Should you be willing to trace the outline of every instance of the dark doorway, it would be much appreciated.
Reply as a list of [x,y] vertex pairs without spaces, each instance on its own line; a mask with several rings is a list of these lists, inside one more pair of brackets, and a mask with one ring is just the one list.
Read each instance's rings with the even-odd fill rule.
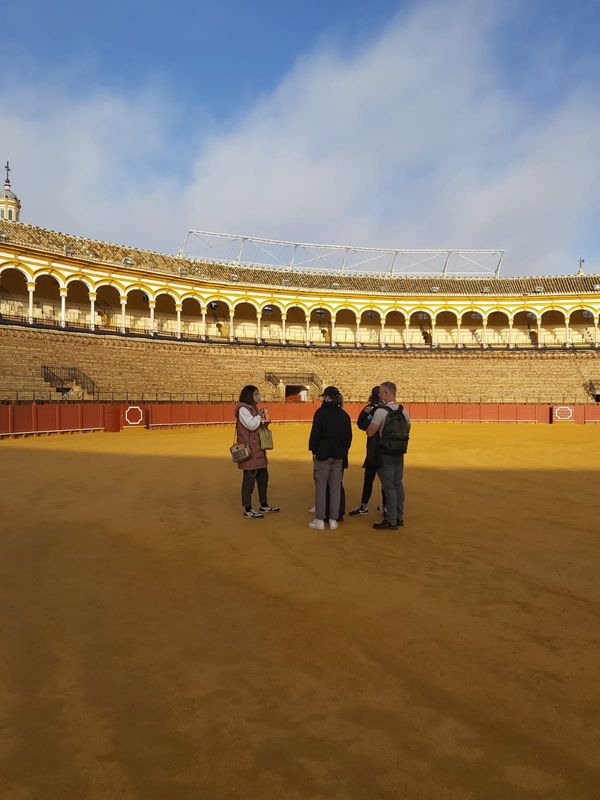
[[308,399],[308,390],[306,386],[298,385],[286,385],[285,390],[285,402],[306,402]]

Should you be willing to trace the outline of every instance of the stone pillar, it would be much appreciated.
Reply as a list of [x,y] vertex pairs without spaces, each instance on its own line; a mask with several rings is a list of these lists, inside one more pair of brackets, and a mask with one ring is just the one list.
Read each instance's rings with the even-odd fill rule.
[[61,306],[60,315],[60,324],[62,328],[66,327],[66,306],[67,288],[59,288]]
[[261,312],[257,312],[257,343],[261,343],[261,326],[262,314]]
[[204,342],[207,338],[206,317],[207,313],[207,308],[201,308],[201,337]]
[[150,300],[149,303],[150,318],[149,322],[150,322],[149,326],[151,335],[153,335],[156,333],[155,326],[155,305],[156,305],[155,301]]
[[410,320],[408,317],[405,321],[405,347],[410,349],[411,345],[409,338]]
[[335,347],[335,318],[332,314],[331,317],[330,336],[331,338],[330,345],[332,348]]
[[310,346],[310,313],[306,318],[306,343],[305,341],[306,346]]
[[571,346],[570,341],[570,326],[569,319],[565,317],[565,344],[568,348],[569,347]]
[[229,340],[232,344],[234,341],[234,316],[235,310],[230,308],[229,317]]
[[127,296],[121,298],[121,332],[124,333],[126,332],[126,314]]
[[182,332],[182,322],[181,318],[182,306],[180,305],[176,305],[177,327],[176,337],[181,340]]
[[28,298],[28,320],[29,324],[33,324],[33,305],[35,286],[36,286],[35,282],[27,282]]
[[437,346],[436,329],[436,321],[433,317],[431,320],[431,344],[432,348]]
[[488,346],[487,341],[487,319],[484,318],[483,321],[482,347],[485,349]]
[[459,317],[459,319],[457,319],[457,347],[458,349],[462,348],[462,342],[461,333],[462,321]]
[[286,343],[286,314],[282,313],[281,317],[282,321],[282,328],[281,343],[284,344]]
[[594,319],[594,347],[598,348],[598,333],[599,319]]
[[89,292],[90,308],[90,328],[93,332],[95,329],[95,301],[97,296],[95,292]]
[[355,345],[358,349],[361,345],[360,340],[360,329],[361,323],[359,318],[357,318],[356,321]]
[[538,349],[542,347],[541,336],[541,320],[538,316],[537,321],[537,345]]
[[508,338],[508,348],[511,349],[513,348],[512,336],[513,328],[513,320],[509,319],[509,324],[508,322],[509,327]]
[[382,318],[380,322],[380,327],[379,344],[380,348],[384,348],[385,346],[385,318]]

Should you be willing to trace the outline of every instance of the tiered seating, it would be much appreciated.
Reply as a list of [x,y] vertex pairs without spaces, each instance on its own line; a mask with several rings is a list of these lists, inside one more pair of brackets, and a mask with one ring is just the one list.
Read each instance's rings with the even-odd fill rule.
[[101,392],[141,397],[157,393],[231,397],[247,382],[255,383],[268,397],[274,391],[265,381],[265,372],[298,373],[316,372],[324,382],[338,385],[349,399],[365,398],[373,385],[387,378],[398,383],[403,399],[416,401],[422,399],[461,402],[485,400],[500,401],[585,402],[590,400],[585,388],[592,374],[600,374],[600,352],[486,352],[478,351],[426,352],[387,352],[383,350],[364,352],[352,348],[333,350],[327,347],[289,348],[166,342],[3,326],[0,330],[0,390],[47,390],[39,374],[43,364],[71,364],[92,377]]

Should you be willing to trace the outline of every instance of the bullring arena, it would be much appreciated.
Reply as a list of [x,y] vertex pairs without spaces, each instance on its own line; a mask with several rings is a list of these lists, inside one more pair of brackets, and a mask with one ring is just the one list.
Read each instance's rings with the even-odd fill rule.
[[[524,278],[352,274],[170,256],[59,234],[20,222],[0,220],[0,445],[3,490],[1,534],[0,797],[7,800],[288,798],[292,800],[343,798],[556,798],[599,798],[598,581],[600,439],[599,276]],[[315,532],[306,527],[313,498],[307,427],[324,384],[340,385],[353,419],[373,384],[394,379],[414,421],[406,468],[406,527],[393,533],[374,532],[375,502],[366,517],[346,518],[337,531]],[[258,385],[275,421],[270,494],[283,511],[260,521],[241,519],[238,472],[229,459],[234,398],[246,382]],[[349,504],[359,499],[365,437],[356,428],[345,485]]]

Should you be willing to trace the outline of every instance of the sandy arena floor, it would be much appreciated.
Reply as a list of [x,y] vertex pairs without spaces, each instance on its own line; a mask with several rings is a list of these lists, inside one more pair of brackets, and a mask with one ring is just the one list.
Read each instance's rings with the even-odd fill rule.
[[[335,533],[309,531],[312,484],[305,425],[276,426],[276,448],[271,461],[271,500],[283,506],[282,514],[257,522],[239,516],[239,472],[228,460],[230,428],[81,435],[0,442],[1,501],[0,564],[0,797],[4,800],[248,800],[425,799],[488,800],[600,798],[600,490],[600,426],[430,425],[415,425],[407,465],[406,527],[397,533],[377,533],[369,526],[379,515],[349,519]],[[345,483],[350,508],[359,497],[364,440],[358,433]]]

